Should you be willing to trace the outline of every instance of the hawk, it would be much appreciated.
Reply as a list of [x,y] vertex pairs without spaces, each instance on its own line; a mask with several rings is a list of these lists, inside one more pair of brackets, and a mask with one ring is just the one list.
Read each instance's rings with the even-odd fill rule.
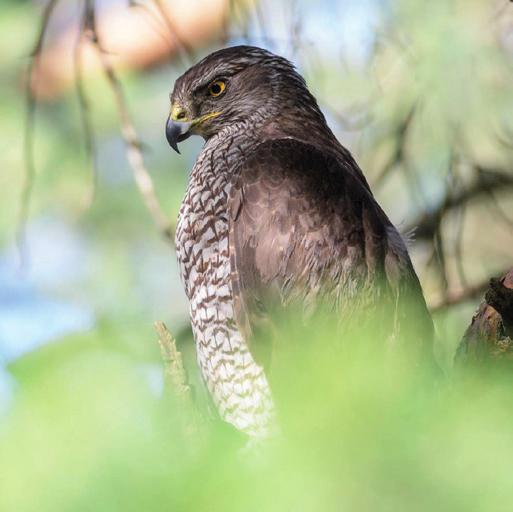
[[176,249],[182,280],[190,305],[190,317],[202,376],[222,418],[250,436],[265,436],[271,430],[275,415],[267,368],[256,357],[251,338],[264,317],[271,323],[274,312],[299,303],[306,318],[321,303],[349,322],[355,311],[377,311],[380,304],[392,304],[392,314],[383,319],[383,331],[405,334],[406,343],[419,344],[422,352],[431,351],[431,337],[415,335],[407,315],[415,313],[415,327],[422,323],[429,333],[433,324],[404,241],[376,201],[363,174],[348,150],[338,142],[305,82],[288,60],[258,47],[238,46],[215,51],[177,78],[171,97],[171,111],[166,124],[166,136],[170,146],[178,152],[177,144],[195,133],[206,140],[193,168],[179,214],[176,233]]

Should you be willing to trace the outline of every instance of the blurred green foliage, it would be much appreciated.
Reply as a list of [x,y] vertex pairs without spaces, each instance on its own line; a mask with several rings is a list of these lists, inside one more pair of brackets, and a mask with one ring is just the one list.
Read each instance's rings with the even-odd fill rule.
[[104,340],[68,339],[66,350],[45,349],[36,362],[32,356],[12,367],[19,384],[14,405],[4,419],[0,432],[1,473],[0,486],[0,509],[21,511],[92,510],[255,510],[408,510],[487,511],[508,509],[513,449],[510,378],[496,379],[477,373],[449,381],[426,374],[402,357],[385,359],[371,348],[376,340],[369,340],[369,350],[361,350],[364,340],[345,348],[336,358],[332,349],[332,331],[318,325],[311,343],[296,348],[275,384],[282,408],[282,435],[248,449],[234,433],[224,432],[214,423],[206,423],[200,435],[191,435],[181,428],[179,413],[165,393],[163,398],[142,375],[134,357],[105,345]]

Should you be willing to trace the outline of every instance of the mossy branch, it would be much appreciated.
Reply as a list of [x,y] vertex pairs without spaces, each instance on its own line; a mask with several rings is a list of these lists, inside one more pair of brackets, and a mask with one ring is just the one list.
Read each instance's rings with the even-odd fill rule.
[[181,352],[177,349],[176,342],[164,323],[160,321],[157,321],[153,324],[158,335],[158,339],[164,364],[164,371],[167,393],[176,411],[183,430],[186,435],[194,438],[195,442],[192,446],[198,447],[201,442],[205,437],[204,423],[204,418],[201,414],[194,399],[191,386],[189,385],[187,373],[184,365]]
[[157,320],[154,325],[158,335],[158,339],[165,368],[165,374],[169,383],[170,389],[174,396],[180,400],[190,404],[191,407],[193,404],[191,389],[187,380],[187,376],[180,351],[177,349],[175,340],[163,322]]

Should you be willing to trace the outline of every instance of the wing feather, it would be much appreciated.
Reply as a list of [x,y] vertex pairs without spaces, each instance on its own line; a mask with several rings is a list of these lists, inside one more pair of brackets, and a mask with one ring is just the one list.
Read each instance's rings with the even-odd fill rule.
[[298,304],[307,312],[320,304],[336,307],[338,313],[350,315],[356,304],[366,300],[374,303],[387,296],[394,301],[400,290],[410,290],[409,298],[419,301],[419,308],[428,315],[421,289],[402,240],[367,188],[333,156],[324,153],[313,146],[293,139],[279,139],[261,143],[245,160],[236,174],[230,194],[230,248],[233,286],[238,323],[248,338],[257,326],[269,321],[270,313]]

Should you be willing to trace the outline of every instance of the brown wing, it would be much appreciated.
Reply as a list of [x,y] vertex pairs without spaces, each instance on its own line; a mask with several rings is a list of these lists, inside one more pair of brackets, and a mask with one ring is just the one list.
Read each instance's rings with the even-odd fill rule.
[[[402,240],[368,190],[349,172],[334,157],[325,154],[312,146],[290,138],[263,142],[245,161],[236,176],[230,195],[230,251],[233,289],[238,323],[248,337],[256,325],[275,311],[295,303],[310,311],[320,303],[348,316],[364,302],[375,303],[386,297],[397,302],[399,296],[418,302],[418,309],[424,316],[428,315],[420,287]],[[346,165],[355,165],[351,159]]]

